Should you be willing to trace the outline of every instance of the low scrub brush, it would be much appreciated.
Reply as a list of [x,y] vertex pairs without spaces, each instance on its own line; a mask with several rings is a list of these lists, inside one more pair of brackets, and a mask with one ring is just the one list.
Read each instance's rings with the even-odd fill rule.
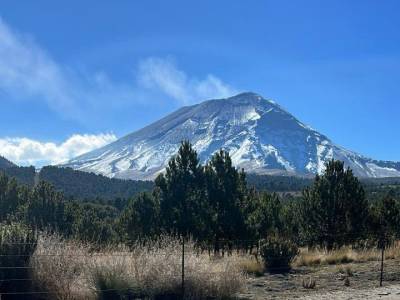
[[289,271],[291,268],[291,263],[299,252],[298,246],[289,240],[284,239],[276,236],[272,236],[263,241],[262,241],[260,249],[262,258],[263,258],[266,269],[271,272],[283,273]]

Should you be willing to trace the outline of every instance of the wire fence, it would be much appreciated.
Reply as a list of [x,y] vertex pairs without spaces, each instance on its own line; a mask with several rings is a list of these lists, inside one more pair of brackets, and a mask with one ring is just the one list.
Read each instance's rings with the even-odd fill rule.
[[[1,288],[7,283],[31,282],[36,279],[30,277],[22,278],[11,277],[5,279],[3,273],[8,273],[5,271],[16,270],[14,271],[23,270],[32,271],[36,267],[33,265],[5,265],[4,262],[7,258],[28,258],[32,255],[11,253],[9,254],[0,254],[3,263],[0,267],[0,297],[15,296],[53,295],[60,294],[60,291],[41,291],[35,290],[27,291],[3,291]],[[52,253],[50,250],[56,246],[66,246],[65,242],[51,243],[48,248],[44,248],[35,252],[36,259],[47,258],[88,258],[92,259],[103,258],[115,259],[132,257],[136,254],[131,251],[124,251],[109,253],[101,253],[97,252],[89,253]],[[384,269],[386,247],[377,248],[364,249],[373,253],[377,257],[368,259],[371,268],[370,272],[377,275],[377,281],[381,287],[385,278],[390,278],[391,281],[400,282],[400,266],[398,273],[396,270],[386,271]],[[185,257],[192,254],[192,248],[185,247],[185,239],[181,239],[181,261],[177,260],[174,265],[174,269],[182,271],[175,274],[165,274],[166,277],[173,278],[178,282],[181,281],[182,296],[185,294],[185,275],[188,272],[193,272],[193,270],[187,270],[185,264]],[[222,248],[230,244],[240,245],[242,243],[250,243],[259,246],[261,240],[247,239],[242,240],[220,240],[215,242],[219,244],[220,248],[218,253],[211,253],[212,256],[224,254],[228,256],[233,254],[228,251],[222,252]],[[119,292],[125,292],[129,295],[135,295],[137,287],[134,286],[115,289],[101,289],[91,288],[92,292],[96,293]],[[78,281],[88,281],[93,280],[93,277],[87,277],[79,275],[74,275],[69,278],[63,278],[73,281],[75,285],[79,286]],[[279,283],[283,280],[292,280],[290,276],[283,278],[267,277],[269,283]],[[32,245],[35,243],[3,243],[3,245],[14,246],[25,246]],[[279,273],[287,270],[286,266],[285,268],[273,268],[274,273]],[[317,267],[314,265],[295,268],[293,272],[298,271],[295,269],[302,269],[307,268],[312,269]],[[269,258],[289,258],[289,256],[281,255],[271,256]],[[257,259],[257,255],[260,256],[258,247],[256,253],[246,254],[253,256]],[[212,271],[205,272],[200,270],[197,272],[212,275]],[[202,255],[201,251],[197,251],[195,255]],[[354,243],[355,239],[348,239]],[[361,238],[355,241],[364,241]],[[400,247],[399,249],[399,258],[400,256]],[[349,235],[342,235],[347,237]]]

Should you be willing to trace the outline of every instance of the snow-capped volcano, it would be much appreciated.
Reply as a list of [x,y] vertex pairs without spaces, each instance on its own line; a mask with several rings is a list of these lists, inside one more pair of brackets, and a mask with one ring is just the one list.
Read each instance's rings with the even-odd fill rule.
[[225,99],[211,100],[192,106],[184,107],[154,123],[101,148],[73,159],[66,165],[75,169],[97,173],[112,177],[136,179],[152,179],[164,169],[172,155],[176,154],[182,140],[189,140],[197,151],[202,162],[207,161],[213,153],[222,148],[229,152],[235,165],[249,172],[265,174],[286,174],[307,175],[321,173],[324,169],[325,162],[333,158],[344,161],[359,177],[390,177],[400,176],[400,163],[379,161],[370,159],[336,145],[330,139],[302,123],[274,102],[253,93],[244,93]]

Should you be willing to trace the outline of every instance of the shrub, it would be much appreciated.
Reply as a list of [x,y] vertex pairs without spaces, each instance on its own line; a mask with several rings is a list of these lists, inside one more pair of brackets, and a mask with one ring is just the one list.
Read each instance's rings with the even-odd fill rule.
[[290,241],[276,236],[272,236],[263,241],[262,241],[260,250],[262,258],[263,258],[265,267],[268,271],[273,272],[283,273],[289,271],[291,268],[291,263],[296,256],[299,252],[297,245]]
[[[0,269],[0,277],[1,281],[0,288],[0,293],[14,293],[30,291],[31,285],[29,265],[29,261],[37,246],[37,236],[35,232],[22,224],[16,223],[12,223],[10,224],[0,224],[0,265],[3,269]],[[3,299],[12,298],[6,295],[2,295]]]

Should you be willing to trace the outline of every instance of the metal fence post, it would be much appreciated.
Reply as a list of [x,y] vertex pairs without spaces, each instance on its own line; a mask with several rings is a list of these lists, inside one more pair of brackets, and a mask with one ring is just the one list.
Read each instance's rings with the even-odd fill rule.
[[185,238],[186,237],[182,236],[182,262],[181,271],[182,275],[181,282],[182,295],[182,299],[184,299],[185,291]]
[[380,287],[382,287],[383,277],[384,260],[384,254],[385,246],[383,243],[381,251],[381,263],[380,278]]

